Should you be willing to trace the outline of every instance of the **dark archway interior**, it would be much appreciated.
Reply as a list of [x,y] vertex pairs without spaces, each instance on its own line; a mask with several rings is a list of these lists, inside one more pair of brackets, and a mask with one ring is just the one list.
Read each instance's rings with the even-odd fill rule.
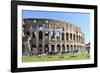
[[39,39],[43,39],[43,34],[42,36],[43,32],[41,31],[39,31]]
[[45,48],[44,52],[47,53],[49,51],[49,47],[47,43],[45,46]]
[[32,37],[35,38],[35,34],[33,30]]
[[51,45],[51,52],[54,52],[54,45]]
[[62,33],[62,40],[64,40],[64,33]]
[[25,33],[29,36],[30,36],[30,32],[28,31]]
[[72,34],[70,34],[70,38],[72,41]]
[[73,36],[73,40],[75,40],[75,33]]
[[66,33],[66,40],[68,40],[68,33]]
[[65,51],[65,47],[66,46],[62,45],[62,50],[63,54]]
[[59,54],[60,50],[60,45],[57,45],[57,51]]

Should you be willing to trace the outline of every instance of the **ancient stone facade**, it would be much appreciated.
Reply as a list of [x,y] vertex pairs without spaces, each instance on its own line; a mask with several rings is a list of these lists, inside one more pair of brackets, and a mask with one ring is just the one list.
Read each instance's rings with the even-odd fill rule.
[[22,24],[23,31],[22,29],[23,33],[23,40],[22,44],[23,42],[22,50],[23,48],[22,52],[23,50],[23,55],[27,55],[31,53],[31,55],[45,54],[49,55],[47,54],[64,54],[73,53],[71,54],[78,53],[83,53],[85,50],[85,43],[84,34],[81,32],[80,27],[77,26],[69,23],[57,20],[48,19],[36,18],[32,18],[34,19],[28,18],[30,19],[23,19],[23,26]]

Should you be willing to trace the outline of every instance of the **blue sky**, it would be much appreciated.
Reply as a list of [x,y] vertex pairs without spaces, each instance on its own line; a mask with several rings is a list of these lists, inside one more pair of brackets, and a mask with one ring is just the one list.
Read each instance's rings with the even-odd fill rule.
[[82,13],[68,12],[69,13],[65,12],[52,12],[48,11],[50,12],[44,11],[33,11],[29,10],[31,11],[27,10],[23,10],[22,13],[23,18],[42,18],[53,19],[63,21],[76,25],[80,27],[82,32],[84,33],[85,37],[85,41],[87,44],[90,40],[90,14],[86,13]]

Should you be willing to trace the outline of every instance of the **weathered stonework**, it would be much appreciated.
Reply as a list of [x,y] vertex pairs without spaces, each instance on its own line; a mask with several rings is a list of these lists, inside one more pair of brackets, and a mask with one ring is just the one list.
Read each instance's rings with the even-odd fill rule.
[[81,32],[80,27],[74,25],[66,22],[56,20],[48,19],[36,18],[32,18],[34,19],[24,19],[23,22],[23,27],[22,25],[23,29],[23,55],[27,55],[27,53],[32,53],[33,55],[44,54],[58,54],[62,53],[60,54],[67,53],[65,54],[70,53],[81,53],[85,51],[85,43],[84,34]]

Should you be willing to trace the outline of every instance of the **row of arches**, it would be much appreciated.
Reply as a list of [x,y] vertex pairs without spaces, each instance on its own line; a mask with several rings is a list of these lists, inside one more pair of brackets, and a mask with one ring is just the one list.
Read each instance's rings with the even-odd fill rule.
[[66,33],[62,33],[62,40],[64,40],[64,36],[66,35],[65,39],[66,37],[66,41],[67,40],[71,39],[69,40],[75,40],[80,42],[84,42],[84,40],[83,36],[77,35],[78,34]]
[[69,45],[61,44],[63,45],[59,44],[50,44],[52,45],[48,44],[43,45],[42,42],[40,45],[39,43],[37,47],[37,44],[33,43],[35,44],[31,44],[31,52],[28,51],[28,47],[26,43],[26,45],[22,45],[22,50],[23,54],[27,53],[31,53],[33,55],[44,54],[44,53],[48,55],[51,54],[61,54],[74,53],[84,52],[85,48],[84,46],[74,45]]
[[78,51],[82,51],[83,48],[84,50],[84,47],[82,46],[70,45],[63,45],[57,44],[59,45],[51,45],[51,52],[64,53],[77,53]]
[[80,50],[81,49],[85,48],[83,46],[71,45],[66,45],[62,44],[64,45],[56,44],[58,45],[53,45],[45,44],[44,46],[41,44],[39,44],[37,48],[36,45],[33,45],[32,48],[33,50],[34,48],[38,50],[38,52],[42,54],[43,53],[78,53]]
[[[49,24],[45,23],[47,24],[35,24],[31,25],[31,27],[36,28],[41,28],[39,27],[46,28],[50,29],[48,28],[53,29],[62,29],[62,31],[70,30],[71,31],[76,31],[80,29],[75,26],[70,24],[64,23],[66,24],[54,23],[56,24],[51,23],[53,24]],[[27,24],[28,29],[29,27],[29,25]]]
[[[55,39],[56,36],[56,39],[60,39],[61,38],[60,34],[63,35],[62,36],[62,40],[65,40],[66,39],[66,41],[70,39],[71,40],[72,40],[84,43],[84,39],[83,36],[77,35],[78,34],[67,33],[63,33],[61,34],[61,32],[57,31],[51,31],[51,34],[50,31],[44,31],[46,32],[43,31],[39,31],[38,33],[39,39],[43,39],[43,32],[44,32],[45,37],[49,39],[49,36],[51,36],[51,39]],[[32,33],[32,37],[33,39],[36,38],[36,35],[34,31]],[[31,33],[28,31],[26,33],[29,37]],[[66,37],[65,36],[66,34]]]

